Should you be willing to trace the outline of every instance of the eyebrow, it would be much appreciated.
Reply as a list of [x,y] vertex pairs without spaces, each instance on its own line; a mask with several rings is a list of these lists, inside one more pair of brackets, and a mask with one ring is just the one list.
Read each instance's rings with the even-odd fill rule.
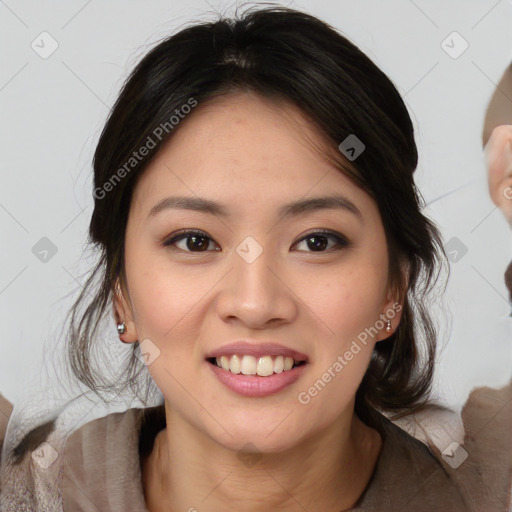
[[[316,197],[306,199],[302,199],[283,205],[278,211],[278,217],[294,216],[298,216],[303,214],[325,209],[334,209],[347,211],[352,213],[362,219],[362,214],[352,201],[342,195],[332,195],[328,196]],[[152,217],[165,210],[174,208],[201,212],[226,218],[230,218],[230,214],[226,206],[211,200],[199,197],[181,196],[171,196],[160,201],[149,211],[148,218]]]

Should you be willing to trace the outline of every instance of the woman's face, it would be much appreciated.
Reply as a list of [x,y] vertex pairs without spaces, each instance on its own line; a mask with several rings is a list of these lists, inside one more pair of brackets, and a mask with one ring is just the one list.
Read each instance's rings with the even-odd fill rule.
[[[396,300],[388,291],[388,255],[384,230],[375,200],[317,154],[305,138],[318,141],[318,135],[293,106],[277,106],[255,95],[240,92],[198,106],[151,162],[135,188],[125,238],[125,266],[128,295],[122,315],[144,352],[149,352],[148,368],[173,416],[226,447],[237,450],[249,442],[265,453],[290,448],[340,421],[352,418],[355,393],[368,365],[375,341],[390,336],[383,327],[389,313],[394,331],[401,315],[392,307]],[[212,364],[207,358],[214,353],[238,354],[244,372],[252,372],[262,356],[259,373],[272,372],[270,376],[237,374]],[[325,197],[340,197],[337,208],[294,208],[285,215],[282,210],[287,204]],[[216,204],[223,213],[175,207],[166,199],[180,197]],[[286,356],[287,351],[296,351],[295,359],[307,361],[294,369],[280,371],[279,354]],[[251,346],[229,350],[222,347],[242,340]],[[185,229],[201,233],[173,240]],[[223,361],[236,371],[236,358],[228,357]],[[282,347],[259,347],[259,343],[273,343]]]

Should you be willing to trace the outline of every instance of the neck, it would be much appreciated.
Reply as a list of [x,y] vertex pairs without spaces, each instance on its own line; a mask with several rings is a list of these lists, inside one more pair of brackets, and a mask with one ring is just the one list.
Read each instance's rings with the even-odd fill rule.
[[321,510],[332,512],[349,509],[354,505],[368,484],[376,464],[382,445],[380,436],[377,431],[363,424],[354,413],[346,419],[341,418],[327,429],[287,451],[279,453],[261,454],[251,463],[243,463],[236,452],[226,449],[207,436],[193,428],[177,415],[172,413],[166,404],[167,427],[156,435],[153,451],[142,463],[142,479],[147,508],[150,512],[203,511],[229,510],[235,508],[250,512],[277,510],[285,512],[302,512],[306,510]]

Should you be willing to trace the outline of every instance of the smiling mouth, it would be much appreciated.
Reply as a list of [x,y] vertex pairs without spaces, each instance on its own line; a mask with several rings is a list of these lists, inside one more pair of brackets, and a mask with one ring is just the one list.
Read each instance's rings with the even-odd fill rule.
[[213,357],[205,359],[211,364],[236,375],[238,374],[265,377],[293,370],[295,368],[306,364],[306,361],[295,360],[291,357],[277,356],[272,356],[268,355],[256,358],[250,355],[233,355],[229,356]]

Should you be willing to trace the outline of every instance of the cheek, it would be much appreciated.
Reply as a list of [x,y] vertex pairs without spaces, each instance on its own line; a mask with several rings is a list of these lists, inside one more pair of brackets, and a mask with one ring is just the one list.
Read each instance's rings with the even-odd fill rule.
[[185,273],[169,263],[163,255],[147,250],[139,249],[127,254],[126,259],[127,278],[129,283],[134,315],[139,341],[149,340],[155,345],[147,345],[154,355],[148,370],[159,389],[165,390],[165,397],[182,411],[185,416],[189,408],[182,386],[188,389],[192,389],[193,377],[201,359],[197,356],[200,346],[195,342],[198,338],[198,324],[195,320],[202,306],[205,291],[212,286],[201,281],[202,286],[194,286],[194,281],[189,272]]
[[315,283],[306,283],[305,290],[309,290],[309,304],[323,321],[328,332],[335,337],[344,339],[355,335],[374,324],[380,315],[383,302],[386,297],[386,289],[387,273],[383,271],[383,264],[376,265],[371,262],[361,261],[357,264],[340,267],[339,272],[329,274],[328,278]]
[[184,331],[190,324],[187,318],[196,314],[201,307],[201,302],[205,293],[211,286],[208,281],[208,277],[198,273],[196,282],[193,270],[182,271],[179,266],[171,264],[170,260],[165,256],[165,251],[157,251],[135,247],[131,252],[127,246],[126,257],[126,270],[134,312],[134,317],[140,339],[147,338],[158,340],[173,339],[179,331],[179,338],[185,341]]
[[321,321],[319,326],[325,334],[318,337],[315,361],[310,378],[300,390],[301,394],[297,396],[300,406],[306,414],[305,419],[311,429],[320,430],[333,422],[341,411],[349,407],[355,396],[358,387],[368,367],[375,343],[372,338],[375,334],[371,329],[379,318],[384,295],[387,276],[380,266],[368,265],[359,265],[346,272],[340,271],[338,277],[329,281],[325,286],[315,288],[315,293],[310,304]]
[[[329,280],[317,280],[315,285],[309,282],[310,298],[309,305],[319,319],[318,325],[323,334],[318,336],[316,349],[313,380],[307,383],[308,388],[301,390],[306,393],[305,400],[311,401],[305,406],[316,412],[327,421],[352,399],[367,369],[375,343],[376,324],[380,317],[382,305],[386,297],[387,273],[384,269],[387,262],[377,263],[373,260],[360,258],[340,268],[333,278],[332,272]],[[306,284],[304,290],[308,289]]]

